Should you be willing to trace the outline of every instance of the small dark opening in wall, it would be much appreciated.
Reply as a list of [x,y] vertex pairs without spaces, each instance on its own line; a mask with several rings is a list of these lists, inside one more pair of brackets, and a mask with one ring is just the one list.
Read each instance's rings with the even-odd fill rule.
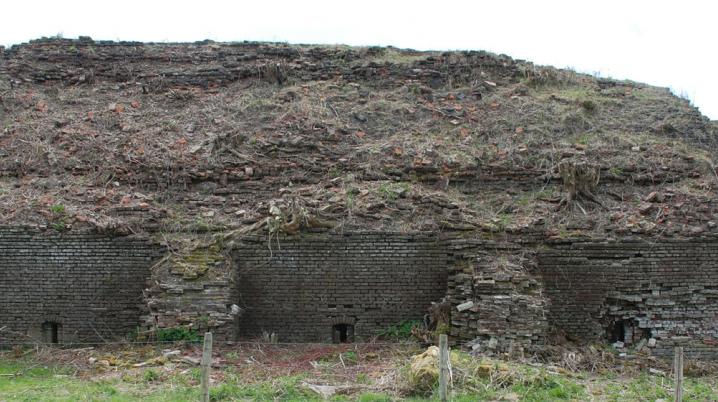
[[625,325],[623,320],[613,321],[609,326],[608,330],[608,334],[609,342],[613,343],[616,342],[625,342]]
[[42,331],[43,341],[46,343],[51,343],[55,344],[59,343],[59,335],[61,324],[54,322],[46,322],[42,324]]
[[332,330],[333,335],[332,338],[334,343],[344,343],[353,342],[354,334],[354,325],[348,324],[334,324]]
[[635,320],[631,319],[619,319],[612,322],[607,328],[607,335],[608,339],[611,343],[618,342],[622,342],[627,346],[636,344],[642,340],[650,338],[650,330],[645,328],[640,328]]
[[343,307],[346,308],[352,308],[354,307],[353,304],[344,304]]

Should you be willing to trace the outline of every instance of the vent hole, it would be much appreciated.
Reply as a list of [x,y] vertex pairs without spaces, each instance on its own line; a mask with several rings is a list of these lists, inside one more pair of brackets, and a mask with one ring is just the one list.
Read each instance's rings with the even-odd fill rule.
[[46,322],[42,324],[42,333],[43,343],[59,344],[59,335],[61,324],[54,322]]
[[335,324],[332,328],[332,338],[334,343],[346,343],[353,342],[354,336],[354,325],[348,324]]

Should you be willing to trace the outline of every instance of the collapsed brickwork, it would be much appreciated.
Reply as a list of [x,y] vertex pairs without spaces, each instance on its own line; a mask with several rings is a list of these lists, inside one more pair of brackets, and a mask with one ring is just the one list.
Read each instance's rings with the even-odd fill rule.
[[709,359],[718,358],[718,259],[718,242],[714,239],[698,239],[691,241],[682,240],[599,242],[576,242],[557,244],[537,254],[546,296],[551,302],[548,314],[552,329],[561,332],[573,340],[622,342],[627,346],[650,345],[656,354],[669,355],[675,345],[682,345],[694,356]]
[[150,331],[159,328],[190,327],[197,331],[212,331],[220,339],[233,340],[237,334],[237,319],[240,311],[237,305],[236,286],[236,269],[231,259],[226,256],[227,250],[222,249],[219,245],[213,244],[209,246],[199,246],[182,255],[169,254],[147,269],[150,274],[145,292],[146,314],[141,317],[141,328]]
[[449,285],[447,289],[447,297],[452,306],[451,319],[451,334],[453,339],[460,343],[470,343],[475,350],[480,348],[486,351],[505,351],[531,348],[546,343],[548,327],[547,312],[549,305],[544,293],[544,285],[538,276],[538,268],[532,250],[510,242],[480,240],[476,239],[459,239],[448,242],[453,254],[453,264],[450,270]]
[[434,236],[425,234],[356,233],[330,236],[318,235],[284,239],[268,244],[266,239],[246,240],[232,252],[237,265],[239,304],[243,311],[239,324],[240,335],[256,337],[266,333],[277,333],[279,340],[319,342],[337,340],[332,330],[340,325],[348,325],[355,339],[368,340],[390,326],[409,320],[422,320],[432,302],[438,300],[444,295],[446,284],[447,253],[443,243]]
[[163,250],[146,239],[136,238],[116,238],[95,234],[49,234],[28,228],[0,227],[0,344],[46,342],[62,343],[112,341],[125,338],[138,328],[138,318],[144,310],[143,290],[149,274],[148,267],[163,254]]
[[538,350],[542,345],[565,342],[584,343],[597,342],[618,343],[632,350],[649,349],[655,355],[670,355],[674,346],[683,345],[691,356],[704,359],[714,359],[718,350],[718,295],[716,283],[718,276],[718,242],[714,237],[686,240],[662,240],[630,239],[603,241],[580,239],[542,242],[461,240],[451,242],[456,264],[451,268],[447,295],[452,305],[452,335],[458,342],[467,343],[475,349],[490,351]]

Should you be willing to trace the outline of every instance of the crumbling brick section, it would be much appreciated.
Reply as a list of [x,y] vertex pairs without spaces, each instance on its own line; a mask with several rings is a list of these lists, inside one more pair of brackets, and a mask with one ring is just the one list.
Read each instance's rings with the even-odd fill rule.
[[110,341],[127,335],[136,328],[143,306],[142,293],[152,263],[161,253],[161,249],[144,239],[125,237],[116,238],[95,234],[48,234],[29,229],[0,227],[0,343],[28,343],[36,341],[65,343]]
[[264,332],[277,334],[280,341],[336,341],[338,337],[334,332],[339,328],[349,328],[355,340],[365,340],[391,325],[406,320],[421,320],[432,302],[440,299],[445,294],[447,275],[447,254],[444,242],[438,241],[433,235],[413,234],[354,233],[343,235],[306,235],[267,242],[266,238],[246,241],[235,249],[234,255],[238,273],[238,303],[243,310],[239,326],[241,335],[249,337],[259,336]]
[[695,239],[653,242],[639,241],[604,242],[574,242],[558,244],[539,253],[540,269],[545,285],[546,296],[551,300],[549,319],[552,328],[577,341],[603,340],[624,342],[627,346],[643,345],[654,348],[653,354],[669,354],[674,345],[684,345],[691,356],[718,359],[718,255],[718,241]]
[[548,326],[546,317],[547,301],[543,293],[543,285],[537,275],[537,268],[533,252],[519,245],[507,242],[497,242],[472,239],[455,239],[448,242],[454,260],[450,268],[447,292],[447,298],[451,305],[451,334],[454,341],[467,344],[475,350],[494,352],[515,352],[530,351],[545,343]]
[[140,318],[143,330],[188,326],[198,331],[212,331],[216,339],[233,340],[237,335],[237,316],[241,313],[236,303],[236,273],[230,257],[226,255],[226,250],[216,244],[199,247],[186,254],[178,255],[171,254],[166,256],[151,268],[149,286],[144,292],[147,309],[146,314]]

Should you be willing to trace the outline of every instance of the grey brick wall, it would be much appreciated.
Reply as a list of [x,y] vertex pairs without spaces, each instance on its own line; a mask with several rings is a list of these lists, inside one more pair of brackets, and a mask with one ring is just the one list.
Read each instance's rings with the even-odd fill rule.
[[159,256],[160,249],[145,240],[128,238],[114,238],[93,234],[46,234],[22,228],[0,228],[0,328],[5,327],[0,333],[0,343],[29,341],[42,338],[42,323],[53,322],[61,325],[58,332],[60,342],[78,342],[110,340],[124,336],[137,327],[142,308],[142,294],[152,261]]
[[[513,239],[494,241],[455,239],[448,242],[454,261],[450,264],[447,295],[452,307],[452,339],[459,343],[467,343],[482,350],[509,351],[516,347],[537,350],[564,337],[577,343],[610,341],[615,337],[622,339],[631,349],[643,343],[654,355],[670,356],[674,345],[683,345],[692,358],[718,359],[718,242],[712,238],[650,241],[627,239],[611,242],[573,240],[520,242]],[[469,306],[460,312],[458,306]]]
[[239,323],[240,335],[250,337],[261,335],[262,331],[277,333],[280,341],[332,341],[332,324],[341,323],[354,324],[356,339],[366,339],[390,325],[408,319],[422,319],[432,301],[438,301],[445,294],[447,275],[447,252],[444,244],[425,235],[377,234],[352,234],[331,236],[307,236],[283,239],[272,243],[272,251],[268,249],[267,241],[247,242],[234,251],[235,261],[238,271],[238,303],[244,310]]
[[[148,325],[175,326],[203,316],[220,338],[257,337],[265,331],[277,333],[281,341],[331,341],[333,324],[353,324],[356,339],[365,339],[402,320],[421,319],[432,302],[447,296],[452,308],[452,339],[502,351],[514,347],[539,348],[557,333],[579,342],[607,340],[619,322],[628,344],[654,338],[653,354],[669,354],[673,345],[684,345],[691,357],[718,358],[718,243],[713,239],[608,242],[566,241],[544,243],[439,238],[431,234],[357,233],[340,235],[312,234],[274,239],[269,247],[266,236],[248,237],[236,244],[228,261],[213,264],[207,273],[197,278],[173,272],[170,266],[150,272],[150,268],[164,250],[146,240],[127,237],[114,238],[95,234],[40,232],[22,228],[0,227],[0,329],[0,343],[42,338],[43,322],[60,323],[59,342],[103,341],[127,335],[144,316]],[[234,303],[243,309],[237,319],[232,311]],[[156,286],[145,289],[149,278]],[[470,305],[458,312],[458,305]]]
[[635,344],[642,338],[654,338],[658,341],[654,353],[669,354],[674,345],[683,344],[692,356],[718,358],[718,252],[718,242],[698,239],[691,241],[662,241],[657,243],[641,241],[613,243],[601,242],[580,242],[557,245],[538,254],[540,268],[546,296],[550,299],[548,319],[553,330],[565,333],[570,338],[583,341],[605,339],[617,322],[624,321],[633,339],[626,340]]

